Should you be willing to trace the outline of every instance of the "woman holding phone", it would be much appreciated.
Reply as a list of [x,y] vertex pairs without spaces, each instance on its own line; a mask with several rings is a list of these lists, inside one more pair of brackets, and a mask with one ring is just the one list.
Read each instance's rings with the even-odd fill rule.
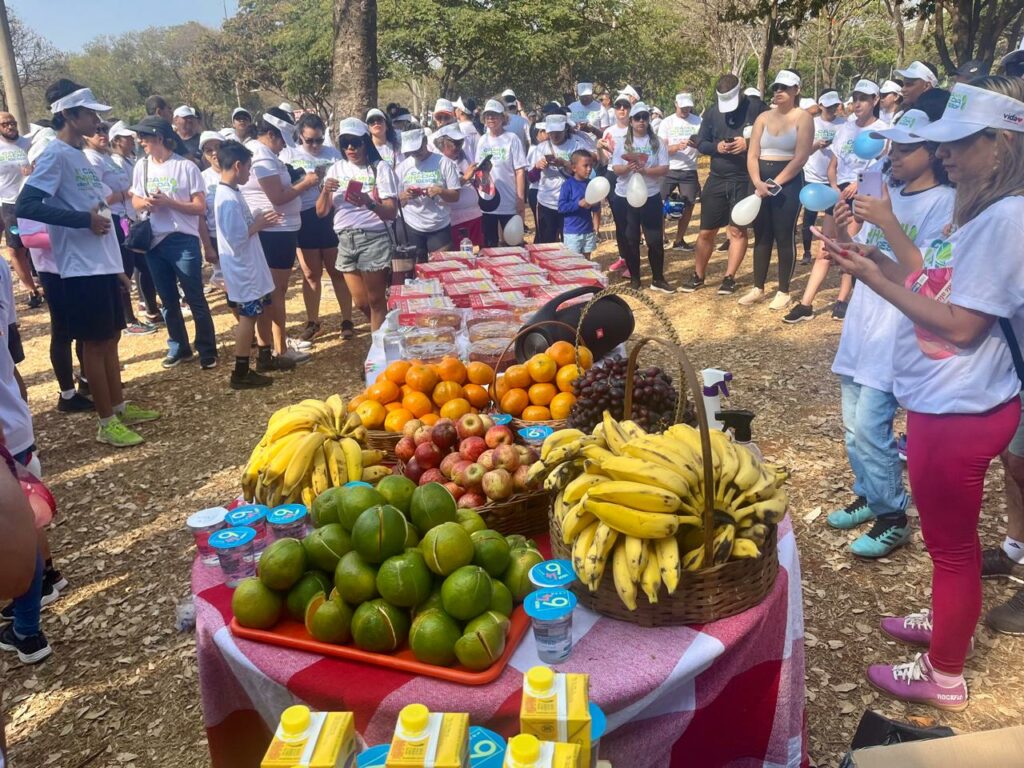
[[[618,182],[618,177],[612,167],[612,160],[616,147],[623,141],[630,126],[630,110],[633,102],[626,93],[619,93],[612,104],[613,122],[604,132],[597,144],[599,162],[607,167],[607,177],[613,190]],[[620,271],[626,269],[625,255],[628,251],[626,236],[626,201],[611,193],[609,197],[609,205],[613,217],[616,243],[619,257],[609,267],[609,271]]]
[[533,168],[540,172],[538,191],[536,243],[549,243],[562,241],[562,216],[558,211],[558,201],[562,185],[570,173],[570,158],[575,150],[582,149],[589,151],[592,145],[581,140],[568,125],[566,117],[560,114],[551,114],[545,118],[546,140],[537,149]]
[[495,211],[483,213],[484,242],[488,248],[499,245],[498,229],[505,226],[514,215],[523,216],[526,208],[527,166],[525,150],[518,134],[505,130],[510,118],[501,102],[491,99],[486,102],[483,112],[484,123],[487,131],[478,143],[476,161],[481,166],[489,159],[491,166],[489,170],[499,197],[499,202]]

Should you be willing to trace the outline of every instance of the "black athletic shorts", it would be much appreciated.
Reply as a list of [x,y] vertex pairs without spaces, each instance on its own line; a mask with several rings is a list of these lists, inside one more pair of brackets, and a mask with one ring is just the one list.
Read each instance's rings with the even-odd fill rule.
[[19,235],[17,233],[17,218],[15,214],[15,204],[11,203],[2,203],[0,206],[0,217],[2,217],[6,245],[11,248],[20,249],[24,247]]
[[282,232],[278,231],[260,231],[259,238],[268,265],[271,269],[288,270],[293,268],[296,260],[297,252],[297,232],[293,231]]
[[18,364],[25,359],[25,355],[19,329],[17,325],[12,323],[8,327],[8,348],[14,363]]
[[62,278],[62,285],[64,294],[68,325],[72,339],[87,341],[104,341],[117,339],[120,333],[126,326],[122,304],[122,295],[118,274],[87,276]]
[[661,192],[663,200],[668,200],[671,192],[678,187],[680,200],[690,207],[700,198],[701,190],[697,172],[680,169],[669,171],[663,178]]
[[712,174],[707,180],[701,192],[701,207],[700,230],[716,230],[728,226],[731,220],[731,212],[735,204],[752,193],[752,185],[748,178],[738,179],[727,179]]
[[329,215],[323,218],[317,217],[316,208],[312,207],[301,211],[301,227],[297,234],[297,243],[299,248],[315,250],[334,249],[338,248],[338,238],[333,229],[333,215]]

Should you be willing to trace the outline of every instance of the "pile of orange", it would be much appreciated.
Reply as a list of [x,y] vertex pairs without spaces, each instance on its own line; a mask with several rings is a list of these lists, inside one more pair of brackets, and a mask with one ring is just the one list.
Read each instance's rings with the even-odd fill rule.
[[524,421],[541,421],[566,419],[576,400],[572,392],[573,384],[593,363],[593,356],[586,347],[580,347],[577,361],[577,349],[568,341],[557,341],[544,352],[536,354],[525,363],[510,366],[495,382],[494,396],[500,410]]
[[397,361],[390,364],[364,392],[351,400],[347,408],[359,415],[367,429],[401,432],[406,423],[413,419],[418,419],[430,426],[442,417],[456,420],[464,414],[485,409],[491,400],[487,389],[494,379],[494,372],[490,365],[480,362],[464,363],[456,358],[446,357],[438,364],[425,364],[418,361]]

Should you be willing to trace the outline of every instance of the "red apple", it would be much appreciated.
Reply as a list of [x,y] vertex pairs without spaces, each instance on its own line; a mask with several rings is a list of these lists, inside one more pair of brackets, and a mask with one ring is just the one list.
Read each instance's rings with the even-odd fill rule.
[[519,465],[527,465],[532,463],[533,461],[532,455],[530,447],[523,445],[515,444],[514,447],[519,457]]
[[413,439],[417,446],[424,443],[432,442],[432,427],[427,425],[423,425],[416,430]]
[[488,429],[484,437],[486,443],[489,448],[494,448],[502,444],[506,444],[510,445],[514,444],[514,435],[512,431],[509,427],[502,425],[494,426]]
[[440,470],[446,479],[452,479],[454,468],[460,462],[464,461],[459,453],[449,453],[443,457],[439,466]]
[[449,481],[449,482],[444,483],[444,487],[448,490],[457,501],[466,493],[466,489],[454,482]]
[[493,451],[493,460],[495,468],[500,468],[504,469],[511,474],[517,470],[521,464],[519,454],[514,445],[508,444],[499,444]]
[[482,419],[478,414],[468,413],[460,417],[456,425],[457,433],[460,440],[475,436],[482,437],[486,431]]
[[417,445],[414,456],[420,466],[426,469],[435,468],[439,466],[442,456],[440,449],[431,442],[425,442]]
[[417,484],[424,471],[424,469],[419,464],[415,457],[406,463],[404,471],[405,476]]
[[513,489],[512,476],[504,469],[498,468],[485,473],[482,482],[483,490],[488,499],[495,500],[502,500],[507,498],[512,495]]
[[529,465],[522,464],[517,468],[512,477],[514,490],[517,492],[521,492],[530,490],[527,483],[527,478],[530,469]]
[[487,500],[479,491],[468,490],[458,499],[457,508],[477,508],[486,504]]
[[495,422],[490,414],[480,414],[479,417],[483,424],[485,433],[487,429],[489,429],[495,425]]
[[478,457],[477,462],[484,466],[485,470],[489,471],[495,469],[496,466],[494,462],[494,451],[490,449],[485,451]]
[[413,437],[405,436],[400,438],[395,447],[395,456],[403,462],[407,462],[413,457],[416,447]]
[[466,460],[471,461],[477,461],[479,457],[487,448],[486,444],[483,438],[478,436],[471,436],[462,440],[459,447],[459,454]]
[[479,488],[486,470],[483,466],[478,463],[470,463],[461,469],[453,478],[459,484],[467,488]]
[[413,418],[404,424],[402,431],[403,436],[413,438],[416,432],[424,424],[421,420]]
[[458,437],[455,425],[449,420],[444,420],[439,422],[432,427],[431,434],[432,442],[445,453],[452,449],[458,442]]
[[434,483],[443,484],[446,482],[446,478],[438,468],[430,468],[423,472],[418,482],[419,485],[424,485],[428,483]]

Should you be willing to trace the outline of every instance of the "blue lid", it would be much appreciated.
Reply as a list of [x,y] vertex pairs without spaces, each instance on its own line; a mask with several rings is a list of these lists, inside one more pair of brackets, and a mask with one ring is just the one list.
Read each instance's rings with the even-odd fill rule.
[[549,426],[536,425],[522,428],[517,431],[520,437],[528,442],[542,442],[555,431]]
[[530,583],[539,588],[549,588],[566,586],[577,579],[571,560],[548,560],[537,564],[530,569],[529,574]]
[[506,748],[505,740],[497,733],[479,726],[469,726],[469,750],[470,768],[503,768]]
[[524,601],[524,609],[529,617],[544,621],[553,621],[561,619],[572,612],[576,605],[577,601],[576,595],[570,591],[563,588],[553,588],[551,589],[539,589],[530,593]]
[[487,415],[489,415],[495,425],[508,425],[512,420],[512,415],[505,413],[492,413]]
[[268,523],[272,525],[284,525],[294,523],[303,519],[308,514],[305,505],[299,504],[285,504],[277,507],[270,511],[267,517]]
[[229,526],[247,526],[256,523],[265,518],[271,509],[265,505],[253,504],[238,507],[228,512],[225,518]]
[[371,484],[363,481],[349,481],[342,487],[353,487],[362,486],[370,488],[375,487]]
[[607,719],[605,714],[601,708],[595,703],[591,701],[589,704],[589,711],[591,718],[591,740],[595,741],[603,736],[607,729]]
[[209,540],[209,547],[220,550],[228,550],[251,544],[256,536],[256,532],[253,528],[245,526],[236,526],[219,530],[210,535]]
[[389,744],[370,747],[362,752],[357,759],[357,764],[358,768],[384,768],[390,748]]

